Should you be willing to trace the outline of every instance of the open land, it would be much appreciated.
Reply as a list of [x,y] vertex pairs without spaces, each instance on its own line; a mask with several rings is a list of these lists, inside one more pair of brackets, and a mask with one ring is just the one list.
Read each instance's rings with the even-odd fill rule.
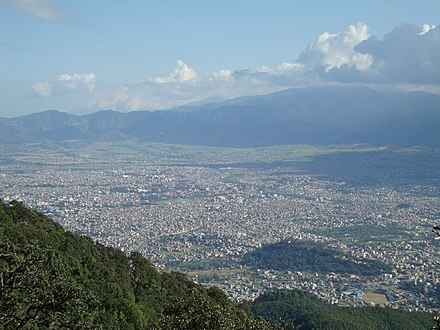
[[[440,311],[440,242],[431,231],[432,225],[440,225],[440,150],[431,148],[402,148],[359,146],[281,146],[262,148],[219,148],[139,143],[103,143],[85,144],[70,142],[17,145],[0,145],[0,197],[4,200],[21,200],[57,221],[67,229],[129,252],[137,249],[160,268],[175,269],[186,272],[192,279],[206,285],[217,285],[238,301],[257,298],[263,291],[278,288],[299,288],[312,292],[330,302],[345,305],[382,304],[385,300],[389,307],[413,310]],[[339,251],[361,262],[375,260],[385,262],[392,270],[376,276],[345,273],[307,272],[257,268],[243,263],[243,257],[258,248],[285,240],[311,241]]]
[[363,297],[364,301],[367,303],[380,304],[386,305],[388,302],[385,295],[381,294],[371,293],[365,293]]

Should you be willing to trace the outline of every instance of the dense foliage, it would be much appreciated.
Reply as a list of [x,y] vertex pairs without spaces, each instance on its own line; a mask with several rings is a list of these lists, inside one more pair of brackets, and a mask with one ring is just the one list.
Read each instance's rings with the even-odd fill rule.
[[262,317],[272,322],[277,323],[281,320],[288,320],[294,323],[296,328],[305,329],[324,329],[371,330],[375,329],[379,330],[392,329],[431,329],[435,323],[431,315],[419,312],[410,312],[379,307],[343,307],[327,304],[322,300],[303,291],[281,290],[272,292],[265,293],[252,303],[251,307],[254,314]]
[[384,273],[391,272],[391,267],[383,262],[375,260],[357,260],[352,257],[341,252],[327,247],[323,244],[310,241],[284,241],[261,247],[247,254],[244,258],[244,264],[262,269],[270,269],[292,271],[299,271],[325,273],[333,272],[336,273],[347,273],[359,275],[370,276],[379,275]]
[[150,263],[138,253],[132,253],[129,257],[117,250],[95,243],[91,239],[72,234],[44,216],[25,207],[16,201],[9,204],[0,203],[0,329],[7,329],[244,329],[270,329],[274,328],[261,319],[255,319],[247,309],[233,302],[220,290],[216,288],[206,289],[188,280],[185,275],[175,272],[158,272]]

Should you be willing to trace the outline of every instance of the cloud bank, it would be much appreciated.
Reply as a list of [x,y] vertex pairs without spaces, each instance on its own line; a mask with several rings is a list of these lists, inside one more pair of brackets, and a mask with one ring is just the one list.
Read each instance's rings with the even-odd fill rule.
[[361,77],[365,80],[376,82],[413,83],[426,84],[440,84],[440,27],[425,25],[420,27],[410,24],[405,24],[395,29],[384,36],[383,40],[373,37],[369,38],[355,47],[356,51],[370,56],[374,59],[374,63],[365,74]]
[[411,85],[416,89],[430,88],[440,94],[440,27],[426,24],[421,26],[406,24],[396,28],[381,39],[370,35],[367,25],[361,22],[356,25],[350,25],[347,30],[339,33],[325,32],[303,50],[296,60],[284,62],[275,67],[262,66],[254,70],[233,70],[225,68],[204,77],[200,76],[195,69],[179,59],[174,70],[165,75],[148,79],[144,81],[106,89],[96,86],[96,77],[93,73],[73,74],[62,74],[52,81],[34,83],[32,87],[35,95],[46,98],[62,93],[81,90],[88,95],[84,105],[92,109],[113,109],[129,111],[141,109],[160,109],[212,99],[225,99],[242,96],[264,94],[291,87],[300,87],[318,84],[338,83],[353,84],[365,83],[372,84],[387,84],[395,87]]
[[32,85],[32,88],[35,96],[44,97],[48,97],[54,94],[62,94],[66,93],[70,91],[81,90],[86,90],[91,93],[95,90],[96,77],[94,73],[88,73],[80,74],[76,73],[72,75],[65,73],[58,76],[57,80],[50,81],[38,82]]

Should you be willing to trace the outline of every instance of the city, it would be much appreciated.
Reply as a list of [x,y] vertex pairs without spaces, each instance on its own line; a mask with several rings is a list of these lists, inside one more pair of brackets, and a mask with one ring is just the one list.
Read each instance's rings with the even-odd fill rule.
[[[35,152],[35,145],[23,146],[18,153],[13,146],[1,146],[0,171],[0,196],[4,201],[19,200],[49,216],[68,230],[88,236],[99,242],[127,251],[139,251],[159,268],[182,270],[193,280],[208,286],[217,285],[237,301],[253,300],[264,291],[279,288],[300,288],[313,293],[329,302],[342,305],[378,304],[397,308],[435,312],[439,312],[440,262],[439,242],[431,232],[432,226],[438,224],[440,213],[440,184],[438,180],[438,153],[422,151],[359,147],[322,148],[299,146],[252,149],[203,148],[146,144],[137,146],[135,152],[124,145],[112,146],[98,144],[84,148],[61,145],[38,146],[40,152]],[[375,277],[343,273],[313,273],[256,268],[243,263],[242,257],[257,248],[285,240],[319,242],[360,260],[380,260],[391,266],[392,271]],[[369,166],[368,161],[381,161],[398,162],[401,173],[383,171],[395,171],[396,167],[386,170]],[[398,161],[412,153],[419,161],[406,167]],[[318,168],[315,162],[319,157],[336,169],[329,174],[329,167]],[[362,174],[342,173],[355,163]],[[418,166],[426,166],[419,178],[412,177]]]

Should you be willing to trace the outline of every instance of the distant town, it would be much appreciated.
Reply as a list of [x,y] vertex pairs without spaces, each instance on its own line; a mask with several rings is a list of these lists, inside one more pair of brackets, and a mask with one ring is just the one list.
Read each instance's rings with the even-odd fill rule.
[[[422,150],[391,150],[347,147],[338,149],[287,146],[255,149],[189,148],[174,146],[138,146],[135,152],[124,145],[113,146],[101,145],[68,147],[61,145],[0,146],[0,198],[6,201],[19,200],[49,216],[68,230],[90,237],[98,242],[127,251],[138,250],[159,268],[183,271],[194,280],[207,286],[217,285],[237,301],[252,300],[265,291],[277,288],[299,288],[313,293],[331,303],[343,305],[385,305],[392,308],[436,312],[440,311],[440,242],[430,230],[440,222],[440,167],[438,152]],[[319,242],[361,260],[380,260],[391,266],[392,271],[376,276],[367,276],[344,273],[327,273],[257,269],[242,262],[242,257],[257,248],[285,240],[295,240]]]

